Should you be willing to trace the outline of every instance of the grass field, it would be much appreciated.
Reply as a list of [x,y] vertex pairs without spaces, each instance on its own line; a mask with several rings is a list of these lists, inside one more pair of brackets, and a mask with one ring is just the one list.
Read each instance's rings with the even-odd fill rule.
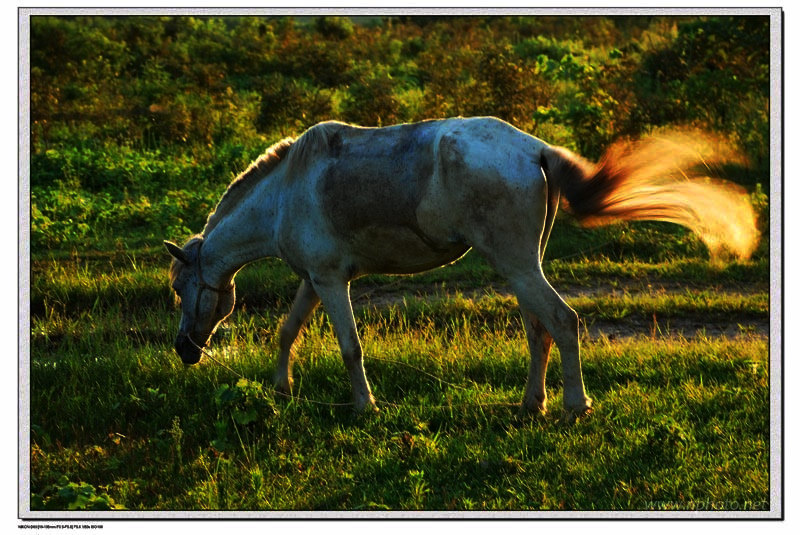
[[226,510],[454,510],[585,510],[590,511],[769,510],[769,412],[768,267],[763,255],[749,262],[720,265],[688,253],[652,260],[566,255],[569,226],[553,239],[554,260],[545,266],[548,278],[582,316],[582,345],[586,388],[595,401],[593,413],[576,420],[561,412],[561,366],[556,348],[548,372],[549,414],[519,418],[517,411],[527,373],[527,349],[515,301],[488,265],[474,254],[447,268],[407,278],[372,277],[354,282],[352,289],[367,371],[382,412],[369,418],[352,414],[348,381],[326,315],[316,313],[298,350],[293,401],[279,396],[269,387],[277,349],[276,332],[299,280],[280,261],[266,260],[247,267],[237,278],[238,309],[211,343],[212,356],[186,369],[171,349],[179,317],[166,282],[167,256],[157,248],[128,252],[33,256],[31,290],[31,509]]

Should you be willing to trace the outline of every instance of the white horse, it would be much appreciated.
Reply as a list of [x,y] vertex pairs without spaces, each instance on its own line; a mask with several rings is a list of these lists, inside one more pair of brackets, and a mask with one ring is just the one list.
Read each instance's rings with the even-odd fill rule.
[[565,198],[568,210],[585,224],[640,219],[672,221],[697,231],[713,251],[725,246],[741,257],[749,257],[757,241],[754,213],[745,195],[733,186],[690,177],[668,178],[669,170],[684,169],[701,160],[687,144],[691,139],[651,141],[613,146],[596,166],[562,148],[552,146],[495,118],[453,118],[379,128],[363,128],[336,122],[319,123],[295,139],[279,141],[232,182],[202,231],[182,247],[164,242],[172,256],[171,282],[181,301],[182,315],[175,348],[184,363],[195,364],[217,325],[232,312],[235,298],[234,276],[245,264],[264,257],[281,257],[302,279],[290,312],[279,333],[279,356],[274,385],[284,392],[292,392],[292,346],[307,319],[321,300],[330,318],[350,378],[356,410],[377,410],[363,366],[362,353],[349,295],[350,280],[371,273],[412,274],[453,262],[472,248],[481,253],[510,284],[521,306],[531,357],[527,384],[522,402],[523,410],[544,411],[546,407],[545,374],[553,340],[562,354],[564,409],[581,413],[592,405],[584,390],[579,352],[578,317],[544,278],[541,263],[560,199]]

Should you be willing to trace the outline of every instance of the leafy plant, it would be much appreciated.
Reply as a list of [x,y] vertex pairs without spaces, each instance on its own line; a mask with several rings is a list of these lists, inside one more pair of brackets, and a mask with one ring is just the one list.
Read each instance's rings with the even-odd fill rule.
[[45,489],[39,494],[35,493],[31,494],[31,510],[40,510],[101,511],[126,509],[123,505],[118,504],[104,492],[98,493],[92,484],[70,482],[66,476],[62,476],[57,484]]
[[217,436],[212,442],[213,447],[220,451],[228,451],[242,440],[240,429],[266,422],[278,414],[271,396],[260,383],[241,378],[233,387],[223,383],[214,393],[214,401],[218,411],[218,415],[215,425]]

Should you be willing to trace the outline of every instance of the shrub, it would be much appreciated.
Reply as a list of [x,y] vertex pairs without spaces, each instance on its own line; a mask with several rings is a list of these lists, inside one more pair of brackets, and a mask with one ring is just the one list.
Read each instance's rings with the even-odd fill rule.
[[92,511],[104,511],[125,509],[125,507],[117,503],[105,493],[98,493],[93,485],[86,483],[78,483],[70,482],[66,476],[62,476],[58,483],[45,489],[41,494],[31,493],[31,510],[69,510]]
[[333,17],[323,16],[315,18],[315,28],[319,33],[325,37],[340,40],[345,39],[353,35],[354,31],[353,23],[346,17]]
[[290,78],[276,73],[265,79],[260,89],[261,94],[258,114],[255,120],[255,125],[258,131],[266,133],[281,132],[285,135],[298,133],[318,122],[334,117],[331,91],[322,90],[306,81]]
[[345,119],[365,126],[381,126],[390,125],[402,121],[407,115],[407,111],[395,94],[396,85],[387,69],[381,65],[366,64],[365,66],[358,68],[353,71],[354,82],[349,87],[348,95],[342,104],[341,112]]

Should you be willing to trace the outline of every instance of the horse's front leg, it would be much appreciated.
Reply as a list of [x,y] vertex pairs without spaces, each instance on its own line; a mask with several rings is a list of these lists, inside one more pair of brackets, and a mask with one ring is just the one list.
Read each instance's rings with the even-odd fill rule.
[[293,381],[292,376],[292,367],[293,355],[292,346],[300,334],[306,322],[320,302],[319,298],[310,282],[304,280],[298,289],[288,317],[280,328],[279,335],[279,349],[278,364],[273,378],[273,382],[277,390],[286,394],[291,394]]
[[362,349],[357,332],[349,292],[349,281],[337,281],[333,282],[316,280],[312,277],[315,290],[321,299],[324,307],[329,316],[339,343],[344,363],[350,378],[353,395],[355,410],[359,412],[366,411],[378,411],[365,374]]

